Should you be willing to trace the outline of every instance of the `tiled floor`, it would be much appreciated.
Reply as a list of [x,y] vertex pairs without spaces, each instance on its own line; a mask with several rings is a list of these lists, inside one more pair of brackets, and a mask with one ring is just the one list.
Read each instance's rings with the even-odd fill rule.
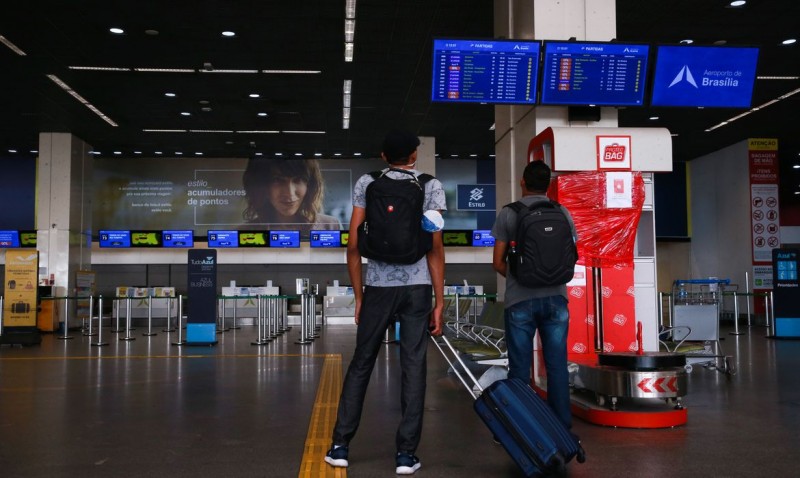
[[[121,341],[111,333],[106,347],[96,347],[76,330],[72,341],[45,334],[41,347],[0,347],[0,477],[299,477],[315,404],[326,359],[340,356],[345,369],[354,344],[354,326],[327,326],[313,345],[296,345],[297,328],[265,346],[250,345],[256,334],[252,326],[219,334],[219,344],[213,347],[172,346],[175,333],[144,337],[140,326],[134,341]],[[684,400],[689,416],[687,425],[674,429],[648,430],[604,428],[576,420],[574,431],[582,437],[588,456],[586,464],[570,463],[569,477],[689,477],[800,476],[797,459],[800,444],[800,341],[777,341],[764,338],[766,328],[745,329],[748,334],[734,337],[723,330],[725,351],[735,357],[739,372],[731,378],[697,366],[689,377],[689,393]],[[516,468],[473,413],[469,397],[447,373],[447,364],[430,347],[426,422],[419,454],[423,464],[419,477],[517,477]],[[349,477],[394,476],[393,445],[398,413],[398,353],[391,343],[381,352],[369,391],[361,429],[351,444]],[[300,476],[335,476],[322,466],[321,473]]]

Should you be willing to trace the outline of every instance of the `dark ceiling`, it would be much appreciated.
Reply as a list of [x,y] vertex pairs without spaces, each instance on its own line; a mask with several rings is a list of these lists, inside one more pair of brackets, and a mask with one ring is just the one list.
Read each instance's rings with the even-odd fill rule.
[[[436,139],[436,150],[443,157],[487,157],[494,152],[493,106],[432,104],[429,99],[432,37],[492,38],[493,34],[493,2],[485,0],[357,0],[354,62],[344,62],[345,0],[299,0],[292,2],[266,0],[84,1],[30,0],[6,6],[0,20],[0,34],[27,54],[23,56],[0,44],[1,87],[0,92],[0,155],[15,149],[21,155],[37,149],[38,131],[73,132],[105,156],[123,157],[165,155],[232,157],[263,155],[346,157],[376,155],[382,134],[391,127],[402,126]],[[759,76],[800,76],[800,44],[781,46],[782,39],[800,37],[800,3],[794,0],[750,1],[741,8],[729,8],[730,0],[673,0],[665,1],[617,0],[617,39],[652,43],[675,43],[687,37],[704,46],[723,39],[729,45],[760,46]],[[711,132],[704,130],[745,110],[628,108],[620,111],[620,126],[664,126],[674,133],[674,159],[682,162],[750,137],[778,137],[783,163],[797,162],[800,145],[796,117],[800,100],[799,93]],[[753,107],[800,88],[800,79],[756,81]],[[349,129],[342,129],[343,81],[352,79],[352,109]],[[47,77],[53,74],[115,123],[109,124]],[[136,72],[142,68],[192,68],[192,73]],[[267,74],[263,70],[320,70],[320,74]],[[92,71],[69,69],[75,66],[127,68],[131,71]],[[256,73],[213,73],[204,69],[260,70]],[[187,131],[178,133],[148,132],[144,129]],[[109,33],[109,27],[123,28],[124,34]],[[229,38],[220,34],[227,29],[237,34]],[[247,133],[241,131],[277,131],[273,133]]]

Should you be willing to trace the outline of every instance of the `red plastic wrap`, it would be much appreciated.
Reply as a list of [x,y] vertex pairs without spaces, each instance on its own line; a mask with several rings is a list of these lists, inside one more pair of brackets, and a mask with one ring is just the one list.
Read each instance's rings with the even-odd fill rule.
[[559,175],[551,186],[548,195],[566,207],[570,212],[574,220],[578,237],[579,264],[595,267],[611,267],[615,265],[632,265],[635,238],[644,200],[644,183],[640,172],[631,172],[632,208],[606,208],[606,188],[607,172],[597,172],[591,171],[563,174]]

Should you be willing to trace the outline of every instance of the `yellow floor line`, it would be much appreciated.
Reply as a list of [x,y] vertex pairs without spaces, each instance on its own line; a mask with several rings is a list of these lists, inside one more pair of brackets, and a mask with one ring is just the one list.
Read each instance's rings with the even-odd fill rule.
[[340,354],[329,354],[325,358],[310,421],[298,478],[313,478],[324,477],[347,478],[346,468],[335,468],[325,463],[323,458],[331,442],[332,431],[335,421],[342,384],[342,358]]

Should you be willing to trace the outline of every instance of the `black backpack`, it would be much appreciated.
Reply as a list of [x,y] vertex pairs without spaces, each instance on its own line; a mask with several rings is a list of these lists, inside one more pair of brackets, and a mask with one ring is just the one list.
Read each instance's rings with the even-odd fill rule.
[[528,287],[536,287],[562,285],[573,279],[575,265],[578,257],[577,249],[569,222],[556,201],[542,200],[527,206],[519,201],[506,205],[517,213],[516,228],[509,243],[508,263],[512,274],[521,285]]
[[[358,250],[363,257],[389,263],[412,264],[421,259],[432,247],[432,234],[424,231],[421,224],[425,199],[425,184],[434,177],[428,174],[422,174],[417,177],[410,171],[391,168],[387,171],[377,171],[370,174],[375,180],[368,185],[366,191],[366,200],[365,221],[358,227]],[[385,174],[389,171],[395,171],[408,175],[408,179],[392,179]]]

